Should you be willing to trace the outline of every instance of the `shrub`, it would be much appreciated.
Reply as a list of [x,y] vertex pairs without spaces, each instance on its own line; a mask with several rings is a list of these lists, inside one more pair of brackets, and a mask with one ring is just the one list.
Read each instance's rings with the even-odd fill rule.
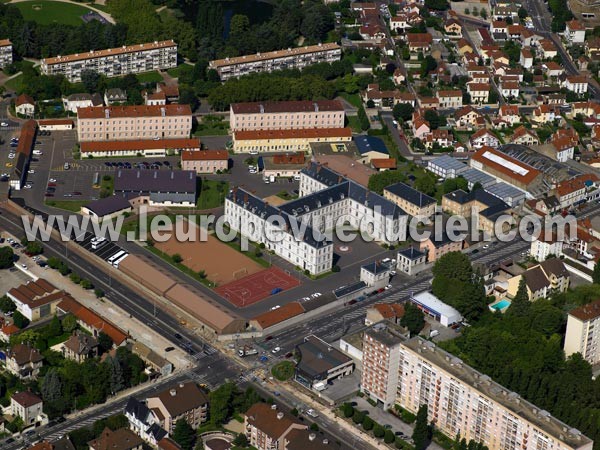
[[349,418],[353,416],[354,412],[354,408],[351,404],[347,403],[345,403],[342,407],[342,411],[344,415],[345,418]]
[[376,438],[383,438],[385,434],[385,430],[381,425],[377,424],[376,423],[373,429],[373,433]]
[[183,260],[182,256],[180,254],[176,253],[172,256],[173,263],[174,262],[178,264],[182,262]]
[[365,416],[363,422],[362,421],[362,426],[365,431],[369,431],[373,429],[374,425],[375,425],[373,420],[368,416]]
[[389,429],[385,430],[384,438],[384,442],[388,444],[389,444],[395,441],[395,435],[393,431]]
[[357,409],[355,409],[352,419],[355,424],[360,424],[363,422],[365,415],[366,415],[364,411],[360,411]]

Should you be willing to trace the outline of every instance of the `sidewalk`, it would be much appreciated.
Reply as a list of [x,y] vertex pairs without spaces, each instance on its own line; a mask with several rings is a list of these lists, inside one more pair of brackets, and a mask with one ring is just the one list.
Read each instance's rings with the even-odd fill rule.
[[[142,343],[170,361],[177,368],[183,368],[189,366],[190,361],[186,353],[177,346],[169,354],[164,354],[164,348],[174,345],[159,334],[153,331],[150,327],[131,316],[113,303],[95,297],[94,290],[86,290],[71,281],[68,276],[63,276],[58,272],[48,267],[44,268],[39,266],[20,249],[15,252],[19,255],[19,261],[15,266],[24,273],[35,278],[44,278],[58,288],[72,295],[73,298],[127,333],[135,340]],[[21,267],[23,263],[27,265],[27,271]]]

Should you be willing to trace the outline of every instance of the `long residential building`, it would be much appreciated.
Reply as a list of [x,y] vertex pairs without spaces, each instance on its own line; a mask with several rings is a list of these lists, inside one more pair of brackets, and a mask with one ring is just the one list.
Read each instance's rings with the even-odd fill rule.
[[233,77],[237,77],[248,74],[260,72],[271,72],[276,70],[291,69],[301,69],[307,66],[317,63],[325,62],[329,63],[340,60],[341,56],[341,47],[335,43],[321,43],[317,45],[308,46],[242,56],[210,61],[209,68],[216,70],[223,81]]
[[388,243],[397,242],[407,226],[407,213],[392,202],[372,192],[326,167],[316,163],[312,164],[300,173],[300,198],[276,207],[240,188],[233,188],[225,200],[225,217],[231,228],[239,232],[254,242],[264,243],[267,249],[273,251],[279,256],[314,275],[330,271],[333,264],[333,246],[325,232],[331,230],[340,218],[349,223],[353,229],[358,229],[361,225],[367,225],[363,220],[369,222],[364,231],[377,241]]
[[331,143],[350,142],[352,139],[352,130],[348,127],[343,128],[324,128],[302,129],[262,130],[240,131],[234,132],[232,137],[233,145],[233,149],[235,153],[252,153],[256,154],[260,153],[283,152],[310,152],[310,143]]
[[79,53],[42,59],[41,66],[42,73],[46,75],[63,75],[71,82],[79,82],[83,71],[91,70],[108,77],[112,77],[173,68],[177,66],[177,44],[172,40],[168,40],[120,47]]
[[11,41],[7,39],[2,39],[0,42],[0,68],[3,68],[13,63],[13,50]]
[[119,141],[160,139],[183,139],[189,137],[192,127],[192,113],[189,105],[171,104],[167,105],[155,105],[109,106],[86,107],[77,109],[78,125],[78,138],[79,142],[92,141]]
[[363,372],[360,389],[372,399],[381,403],[387,408],[396,404],[416,415],[421,405],[428,405],[428,421],[444,434],[452,438],[456,436],[482,443],[491,450],[519,449],[524,450],[591,450],[594,442],[579,431],[563,423],[545,411],[526,401],[517,394],[494,382],[490,377],[475,370],[456,357],[444,351],[431,342],[418,337],[407,339],[399,333],[392,324],[381,322],[374,325],[363,334]]
[[294,101],[239,103],[230,104],[230,128],[232,132],[251,130],[268,130],[330,128],[343,128],[345,117],[343,104],[336,100],[323,100],[319,101]]
[[161,157],[166,156],[170,152],[176,152],[189,151],[196,152],[200,150],[201,145],[199,138],[182,138],[178,139],[152,139],[117,141],[83,141],[80,145],[81,157],[117,157],[130,156]]

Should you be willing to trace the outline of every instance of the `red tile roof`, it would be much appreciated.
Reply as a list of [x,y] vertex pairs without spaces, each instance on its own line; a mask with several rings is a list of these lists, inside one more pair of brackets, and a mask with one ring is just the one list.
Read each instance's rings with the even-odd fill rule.
[[301,304],[297,302],[291,302],[277,309],[262,314],[254,318],[253,321],[255,321],[264,329],[268,328],[279,323],[304,313],[305,311]]
[[24,104],[28,104],[35,105],[35,102],[33,98],[26,94],[20,94],[15,101],[15,106],[20,106]]
[[[540,171],[517,160],[501,152],[495,150],[490,147],[484,147],[472,156],[472,159],[482,164],[508,176],[513,179],[523,184],[528,185],[534,181],[541,173]],[[522,168],[526,170],[526,173],[522,174],[514,172],[503,164],[494,161],[485,157],[486,154],[490,154]]]
[[45,125],[45,126],[58,125],[69,125],[73,126],[73,120],[69,119],[43,119],[37,121],[40,126]]
[[229,156],[228,152],[225,150],[199,150],[195,151],[185,150],[181,152],[181,157],[182,161],[188,161],[211,160],[228,160]]
[[397,166],[397,162],[395,158],[374,158],[370,160],[370,162],[375,169],[395,169]]
[[600,300],[590,303],[575,309],[569,312],[570,315],[582,321],[588,321],[596,318],[600,316]]
[[119,106],[95,106],[78,108],[77,113],[78,119],[104,119],[108,114],[108,118],[148,117],[159,117],[163,116],[163,110],[165,116],[191,116],[191,110],[189,105],[177,104],[170,104],[168,105],[141,105]]
[[43,400],[36,395],[28,391],[19,392],[15,393],[10,398],[24,407],[24,408],[28,408],[34,405],[41,403]]

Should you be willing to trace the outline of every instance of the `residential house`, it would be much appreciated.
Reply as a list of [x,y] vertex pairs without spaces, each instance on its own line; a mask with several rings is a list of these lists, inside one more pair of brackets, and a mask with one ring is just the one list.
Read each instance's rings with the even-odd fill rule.
[[463,105],[462,99],[463,95],[461,90],[441,90],[437,92],[437,97],[439,101],[439,108],[461,108]]
[[536,107],[533,111],[532,117],[531,115],[530,120],[539,124],[543,124],[553,122],[557,116],[556,115],[556,109],[554,105],[542,104]]
[[590,191],[595,190],[598,186],[600,179],[594,174],[584,174],[559,183],[558,184],[555,190],[555,194],[559,201],[562,208],[568,208],[582,203],[586,201]]
[[427,260],[427,254],[424,252],[414,247],[410,247],[405,249],[398,251],[397,258],[397,269],[409,275],[413,275],[423,269]]
[[470,143],[472,148],[477,150],[483,147],[488,147],[497,148],[500,144],[500,140],[490,131],[484,128],[481,128],[470,137]]
[[482,83],[468,82],[467,85],[467,91],[469,94],[473,103],[480,104],[487,104],[489,99],[490,83]]
[[68,340],[64,342],[62,348],[63,356],[78,363],[82,362],[89,358],[93,358],[98,356],[99,345],[97,339],[89,335],[78,330],[76,330],[69,338]]
[[17,392],[11,395],[10,404],[10,414],[13,416],[19,416],[23,421],[23,426],[26,428],[37,423],[47,422],[47,418],[43,412],[43,402],[41,398],[34,394],[28,391],[23,391],[21,392]]
[[440,102],[438,98],[437,97],[433,97],[420,96],[418,99],[419,106],[422,111],[429,109],[437,110],[440,106]]
[[533,61],[534,59],[533,54],[530,48],[525,48],[521,49],[520,57],[519,61],[520,65],[526,69],[530,69],[533,65]]
[[462,26],[459,20],[455,18],[451,17],[444,23],[444,32],[452,38],[458,39],[462,38]]
[[[442,209],[447,212],[467,218],[473,217],[477,218],[476,229],[487,232],[492,236],[495,232],[496,220],[499,215],[507,213],[511,207],[502,200],[482,189],[478,189],[468,193],[460,189],[444,195],[442,198]],[[508,231],[509,226],[507,223],[507,229],[503,231]]]
[[412,28],[413,25],[409,23],[409,14],[403,12],[399,12],[396,16],[390,18],[390,29],[398,33],[404,33],[408,29]]
[[33,98],[26,94],[21,94],[16,98],[15,103],[15,110],[18,115],[25,117],[33,117],[35,110],[35,102]]
[[56,307],[67,294],[44,279],[39,278],[35,281],[30,281],[18,287],[10,289],[6,294],[14,303],[18,311],[30,321],[34,321],[53,316],[56,312]]
[[7,351],[5,364],[8,371],[22,379],[36,379],[43,364],[43,358],[38,350],[25,344],[15,344]]
[[585,35],[586,29],[583,23],[578,20],[574,19],[573,20],[566,22],[566,26],[564,32],[564,36],[567,43],[571,45],[576,44],[583,44],[585,40]]
[[510,142],[514,144],[524,145],[526,146],[539,145],[539,139],[536,133],[529,129],[521,125],[516,129],[510,139]]
[[542,69],[546,76],[552,79],[557,79],[565,72],[564,67],[554,61],[547,61],[542,64]]
[[547,39],[542,39],[539,43],[538,51],[540,58],[546,60],[554,58],[557,54],[557,50],[555,44],[551,40]]
[[159,393],[154,397],[147,398],[147,407],[155,411],[160,420],[159,424],[169,433],[172,433],[177,420],[184,418],[192,428],[196,429],[208,419],[208,396],[193,382],[187,382]]
[[505,121],[511,126],[512,126],[520,122],[521,120],[519,113],[518,105],[504,104],[500,106],[498,113],[498,117],[503,119]]
[[593,37],[586,40],[584,45],[585,51],[585,55],[593,61],[596,61],[600,59],[600,37]]
[[524,278],[527,290],[529,300],[534,301],[542,298],[546,298],[553,293],[560,293],[564,292],[568,289],[570,281],[570,275],[563,262],[557,258],[551,258],[545,260],[539,264],[530,268],[521,274],[509,279],[508,282],[507,294],[509,298],[514,298],[517,292],[521,278]]
[[419,115],[412,120],[412,129],[414,137],[418,139],[422,139],[423,137],[431,132],[429,122]]
[[586,76],[582,75],[572,75],[564,77],[564,80],[561,80],[561,86],[565,88],[570,91],[580,95],[587,93],[588,89],[588,82]]
[[473,48],[471,44],[466,40],[466,39],[462,38],[457,42],[457,47],[459,55],[463,56],[466,53],[472,53],[474,49]]
[[467,105],[462,108],[455,113],[454,117],[457,129],[471,129],[483,126],[485,122],[483,115],[471,106]]
[[75,113],[76,115],[78,107],[79,108],[97,106],[102,106],[103,104],[102,98],[99,94],[79,93],[69,95],[68,97],[62,99],[64,109],[68,112]]
[[145,441],[154,446],[169,434],[159,425],[158,411],[154,411],[147,407],[146,403],[130,397],[125,408],[124,413],[128,420],[130,429]]
[[98,438],[88,442],[89,450],[142,450],[144,446],[144,441],[132,431],[126,428],[121,428],[114,431],[107,427],[103,431]]
[[511,99],[518,98],[520,89],[518,81],[502,81],[499,87],[500,93],[503,97],[507,99]]
[[436,148],[434,147],[443,148],[450,147],[453,142],[453,136],[449,130],[443,129],[436,129],[425,135],[422,141],[425,147],[430,150]]
[[[128,98],[126,91],[119,88],[112,88],[106,90],[104,94],[104,101],[107,106],[117,104],[126,103]],[[96,105],[91,105],[94,106]]]
[[409,104],[414,107],[416,104],[416,99],[415,95],[409,92],[402,92],[398,90],[384,91],[380,90],[379,85],[375,83],[373,84],[369,84],[366,90],[362,93],[363,101],[366,103],[372,101],[375,107],[389,109],[393,108],[396,104],[403,103]]
[[385,188],[383,192],[384,197],[393,202],[410,215],[417,218],[422,219],[428,218],[434,215],[437,202],[435,199],[419,191],[404,183],[396,183]]
[[408,46],[410,52],[415,54],[421,52],[425,54],[430,51],[433,38],[430,33],[407,33],[406,38]]
[[365,326],[370,326],[376,323],[378,323],[384,320],[388,320],[394,324],[399,325],[400,320],[404,315],[405,310],[403,305],[393,303],[389,304],[385,303],[377,303],[367,309],[365,320]]

